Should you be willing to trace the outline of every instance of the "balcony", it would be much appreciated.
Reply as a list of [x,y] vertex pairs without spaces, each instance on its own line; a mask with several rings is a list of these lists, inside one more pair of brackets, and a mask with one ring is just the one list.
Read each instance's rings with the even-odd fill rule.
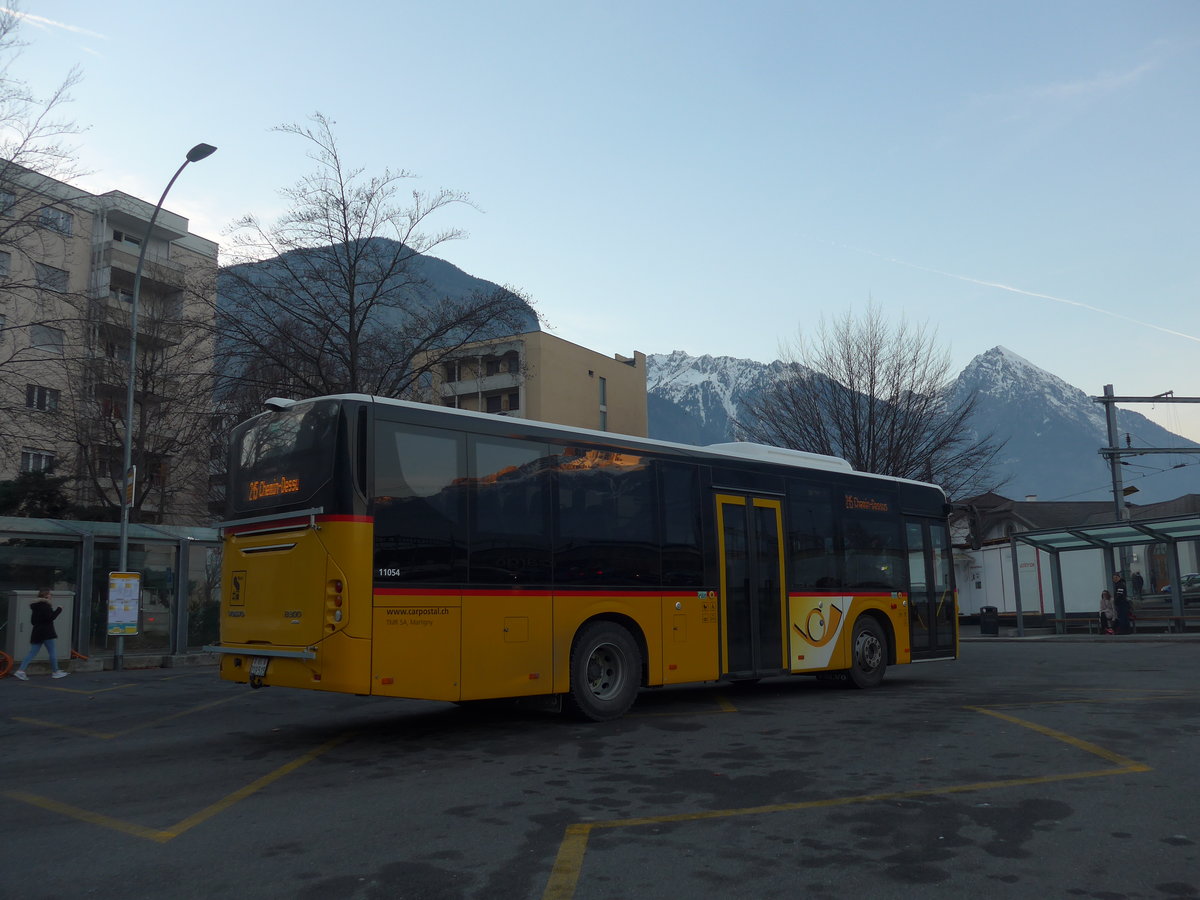
[[[165,320],[155,307],[155,302],[147,303],[144,295],[139,305],[138,340],[149,342],[149,346],[178,344],[183,340],[184,323],[175,317]],[[130,324],[131,306],[129,302],[108,296],[93,299],[92,319],[99,323],[103,332],[127,343]]]
[[[176,261],[148,250],[143,271],[143,278],[149,278],[176,287],[182,287],[186,270],[185,266]],[[132,273],[136,272],[138,252],[128,244],[108,241],[103,244],[99,260],[101,266],[115,268]]]
[[517,373],[502,372],[494,375],[489,375],[478,378],[471,377],[452,382],[442,382],[441,387],[442,398],[516,389],[521,385],[521,376]]

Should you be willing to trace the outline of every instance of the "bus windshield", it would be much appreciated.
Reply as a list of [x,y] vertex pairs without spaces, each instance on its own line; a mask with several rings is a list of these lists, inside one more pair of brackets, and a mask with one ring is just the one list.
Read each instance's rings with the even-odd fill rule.
[[339,404],[334,399],[302,403],[281,411],[273,411],[246,422],[234,432],[230,462],[232,473],[229,506],[231,513],[242,514],[299,506],[312,500],[329,480],[333,472]]

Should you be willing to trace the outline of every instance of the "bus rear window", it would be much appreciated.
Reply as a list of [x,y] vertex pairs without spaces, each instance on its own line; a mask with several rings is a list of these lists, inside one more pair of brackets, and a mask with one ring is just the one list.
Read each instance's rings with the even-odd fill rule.
[[310,501],[329,480],[333,470],[339,405],[337,401],[320,401],[266,414],[239,426],[232,437],[230,507],[238,513],[300,505]]

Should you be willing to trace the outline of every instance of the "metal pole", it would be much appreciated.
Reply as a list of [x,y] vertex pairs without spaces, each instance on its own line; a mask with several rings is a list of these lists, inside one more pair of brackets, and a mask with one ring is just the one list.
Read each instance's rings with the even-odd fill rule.
[[[1116,402],[1114,398],[1113,385],[1104,385],[1104,401],[1109,448],[1113,451],[1109,457],[1114,505],[1115,521],[1124,521],[1129,517],[1125,499],[1119,449],[1119,432],[1117,422]],[[1129,549],[1123,546],[1117,549],[1118,568],[1123,577],[1127,574],[1129,569],[1128,560]]]
[[[136,267],[131,301],[129,367],[126,397],[120,527],[118,571],[126,572],[128,565],[128,538],[130,511],[133,500],[131,496],[131,480],[136,370],[137,335],[141,280],[147,252],[155,223],[171,187],[189,163],[203,159],[215,152],[215,147],[204,143],[194,146],[169,181],[151,215],[141,246]],[[114,670],[121,670],[123,664],[124,646],[124,635],[118,635],[114,652]]]

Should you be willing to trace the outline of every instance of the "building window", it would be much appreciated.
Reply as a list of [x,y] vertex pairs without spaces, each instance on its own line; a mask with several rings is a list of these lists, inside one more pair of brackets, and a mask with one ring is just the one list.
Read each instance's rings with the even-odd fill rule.
[[35,263],[35,270],[36,284],[40,288],[61,292],[65,292],[68,287],[68,271],[39,263]]
[[490,395],[486,397],[486,411],[489,413],[498,413],[502,412],[502,395],[497,394],[495,395]]
[[7,251],[0,251],[0,277],[7,277],[10,275],[11,267],[11,253]]
[[458,397],[450,397],[443,399],[443,406],[450,408],[458,408]]
[[67,235],[72,235],[73,218],[69,212],[53,207],[43,207],[39,212],[39,224],[43,227]]
[[508,393],[508,409],[511,411],[516,411],[520,409],[520,393],[516,391]]
[[64,353],[64,330],[44,325],[36,324],[30,326],[31,347],[59,354]]
[[26,390],[26,408],[53,412],[59,409],[60,391],[36,385],[28,384]]
[[506,354],[504,361],[506,371],[510,374],[519,374],[520,363],[519,356],[515,353]]
[[131,290],[121,288],[113,287],[110,290],[110,297],[120,302],[132,304],[133,295]]
[[26,448],[21,451],[20,469],[22,473],[51,472],[54,467],[56,459],[55,455],[49,451]]
[[117,230],[113,230],[113,241],[117,243],[125,243],[140,248],[142,241],[141,237]]
[[447,382],[457,382],[459,379],[459,363],[456,359],[445,363],[443,368],[444,374],[444,380]]
[[599,402],[602,409],[607,406],[607,379],[602,376],[599,379]]
[[599,430],[604,431],[608,430],[607,415],[607,410],[601,410],[599,414]]
[[492,376],[500,374],[500,366],[501,364],[499,359],[488,359],[486,362],[486,376]]
[[0,215],[8,214],[16,204],[16,197],[13,192],[5,190],[0,190]]

